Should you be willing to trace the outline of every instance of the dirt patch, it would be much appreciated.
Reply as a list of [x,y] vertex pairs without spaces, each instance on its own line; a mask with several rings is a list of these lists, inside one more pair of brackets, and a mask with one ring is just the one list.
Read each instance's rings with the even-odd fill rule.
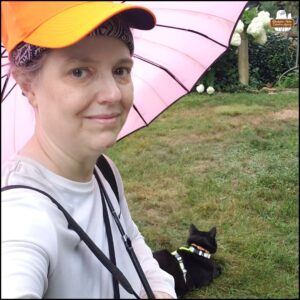
[[297,110],[284,110],[274,113],[273,114],[274,118],[280,120],[294,119],[298,119],[299,117],[299,111]]
[[262,117],[252,116],[249,116],[245,117],[236,117],[232,118],[229,122],[230,126],[231,126],[234,128],[241,128],[239,127],[244,126],[247,124],[251,124],[255,126],[259,125],[263,120],[263,118]]
[[257,126],[259,125],[267,119],[273,119],[282,121],[287,120],[298,120],[299,118],[299,111],[296,109],[288,109],[280,111],[273,113],[275,112],[270,112],[260,116],[237,116],[232,118],[229,122],[230,125],[234,128],[238,128],[248,123],[252,125]]
[[203,160],[199,161],[195,161],[192,167],[191,168],[191,173],[196,174],[196,175],[199,174],[205,173],[207,171],[212,170],[212,169],[217,167],[217,163],[215,161],[209,160]]

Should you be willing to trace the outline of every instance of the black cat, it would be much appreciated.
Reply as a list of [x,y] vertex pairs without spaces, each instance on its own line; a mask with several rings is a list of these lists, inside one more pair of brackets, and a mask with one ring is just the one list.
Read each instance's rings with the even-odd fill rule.
[[188,247],[182,247],[171,253],[167,250],[162,250],[154,252],[153,255],[158,262],[161,268],[172,275],[175,280],[175,288],[178,298],[180,298],[189,291],[195,288],[200,288],[209,285],[213,280],[221,274],[221,266],[216,263],[211,257],[211,254],[215,253],[217,249],[216,236],[216,227],[214,227],[208,232],[199,231],[192,223],[189,230],[189,236],[187,240]]

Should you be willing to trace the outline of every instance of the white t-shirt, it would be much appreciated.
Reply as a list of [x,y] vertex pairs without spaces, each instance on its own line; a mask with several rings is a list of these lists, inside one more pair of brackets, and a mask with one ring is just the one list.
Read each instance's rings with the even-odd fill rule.
[[[49,198],[38,192],[27,189],[14,189],[2,192],[2,268],[1,285],[3,298],[113,298],[112,275],[102,264],[79,237],[75,231],[68,229],[68,223],[63,214]],[[61,204],[102,251],[109,257],[108,245],[103,217],[102,204],[99,188],[95,176],[88,183],[76,182],[57,175],[32,159],[16,155],[2,166],[2,187],[10,185],[26,185],[40,189],[51,195],[55,200]],[[113,169],[119,190],[120,203],[103,175],[98,171],[99,176],[115,209],[125,231],[131,240],[133,247],[153,291],[165,292],[176,298],[173,277],[161,269],[132,219],[129,212],[120,175],[116,167],[110,159],[106,157]],[[122,240],[121,235],[108,208],[109,219],[113,237],[117,266],[123,273],[138,295],[145,296],[145,292]],[[120,298],[135,298],[120,285]]]

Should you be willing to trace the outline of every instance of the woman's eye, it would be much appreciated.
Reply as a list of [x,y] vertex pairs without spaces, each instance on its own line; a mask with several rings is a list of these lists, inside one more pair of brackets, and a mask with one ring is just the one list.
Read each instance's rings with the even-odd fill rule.
[[121,76],[126,76],[130,74],[131,70],[130,68],[126,67],[120,67],[122,68],[117,68],[114,72],[115,75],[119,76],[123,77]]
[[77,78],[83,78],[87,76],[87,72],[89,72],[85,69],[81,68],[77,68],[72,70],[72,75]]

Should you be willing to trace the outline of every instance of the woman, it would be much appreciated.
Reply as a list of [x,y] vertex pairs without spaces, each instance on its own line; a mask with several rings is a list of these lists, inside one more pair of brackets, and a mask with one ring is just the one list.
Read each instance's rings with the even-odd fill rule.
[[[2,166],[2,186],[26,185],[50,194],[71,216],[105,254],[109,258],[112,250],[115,254],[116,266],[121,270],[139,296],[146,297],[146,293],[123,243],[123,239],[111,214],[108,212],[109,225],[113,241],[113,248],[108,240],[108,227],[103,218],[106,205],[101,202],[105,197],[98,180],[103,183],[103,189],[108,195],[126,233],[129,237],[138,259],[156,298],[176,298],[173,277],[161,270],[131,217],[127,205],[121,178],[116,167],[110,159],[106,157],[113,171],[118,187],[120,203],[116,198],[109,183],[95,164],[99,156],[114,144],[131,108],[133,100],[133,87],[131,76],[134,46],[130,28],[151,29],[155,24],[155,16],[145,8],[109,2],[87,2],[5,1],[1,3],[2,15],[2,42],[9,53],[12,74],[35,111],[36,122],[34,135],[19,152]],[[69,228],[65,216],[49,198],[35,190],[18,188],[2,192],[2,298],[111,298],[115,297],[128,298],[134,297],[119,285],[116,293],[115,280],[108,269],[100,263],[87,246],[74,231]]]

